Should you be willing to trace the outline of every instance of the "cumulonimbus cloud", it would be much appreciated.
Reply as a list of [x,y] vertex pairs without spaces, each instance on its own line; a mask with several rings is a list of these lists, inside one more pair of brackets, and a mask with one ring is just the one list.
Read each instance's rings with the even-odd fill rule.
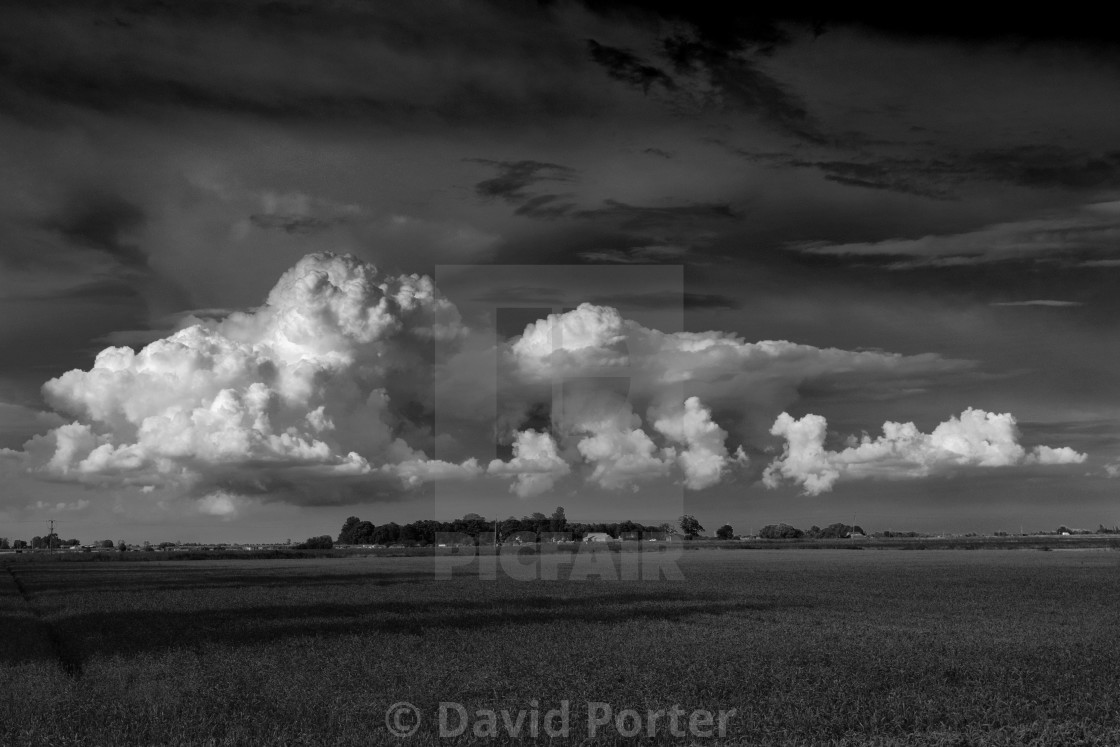
[[825,449],[827,423],[824,417],[812,414],[796,419],[784,412],[777,418],[771,430],[772,434],[785,439],[784,452],[768,466],[763,475],[764,484],[774,489],[786,480],[800,485],[805,493],[815,495],[831,490],[840,479],[886,478],[895,479],[923,477],[963,467],[1005,467],[1028,464],[1058,465],[1083,463],[1087,456],[1068,447],[1037,446],[1029,451],[1021,445],[1015,418],[1009,413],[1000,414],[969,408],[941,423],[929,434],[923,433],[912,423],[885,422],[882,435],[873,439],[866,434],[860,439],[851,438],[847,447],[838,451]]
[[520,497],[527,498],[544,493],[552,489],[558,479],[572,471],[567,461],[559,455],[556,442],[550,433],[527,430],[518,432],[513,445],[513,457],[509,461],[493,460],[486,471],[491,475],[512,477],[511,491]]
[[[89,370],[74,369],[44,384],[44,399],[69,420],[26,442],[22,451],[1,454],[43,479],[95,484],[183,490],[199,499],[199,512],[233,517],[247,496],[312,504],[389,499],[436,479],[507,478],[512,492],[524,499],[557,489],[558,483],[576,478],[606,490],[633,489],[657,480],[674,480],[690,490],[707,490],[738,472],[777,435],[787,439],[786,452],[766,469],[764,481],[794,480],[810,492],[826,491],[840,477],[919,476],[953,465],[1062,464],[1085,459],[1071,449],[1039,447],[1028,453],[1018,444],[1013,417],[970,410],[926,435],[909,424],[886,423],[884,436],[835,452],[824,450],[825,420],[811,415],[797,421],[778,411],[799,398],[802,386],[881,397],[921,389],[940,377],[968,374],[974,364],[929,354],[905,356],[877,351],[851,351],[778,341],[748,342],[724,331],[665,333],[624,318],[614,307],[588,304],[532,322],[513,340],[495,343],[493,330],[471,332],[426,276],[389,276],[353,256],[324,253],[307,256],[282,275],[261,307],[220,317],[189,317],[184,327],[138,350],[112,346],[100,352]],[[479,463],[482,454],[467,448],[452,461],[430,458],[435,443],[479,444],[496,426],[475,416],[479,391],[494,397],[500,386],[505,399],[497,430],[513,447],[513,458]],[[447,385],[444,376],[457,384],[445,420],[468,423],[467,439],[433,431],[434,381]],[[435,342],[449,355],[436,366]]]
[[534,323],[508,347],[507,365],[525,381],[620,375],[627,377],[631,397],[638,403],[659,404],[666,396],[677,397],[676,391],[684,392],[677,405],[689,396],[697,396],[708,406],[765,418],[767,428],[778,411],[798,399],[798,387],[815,382],[836,389],[849,387],[885,393],[921,389],[940,376],[963,374],[975,367],[971,361],[947,359],[935,354],[903,355],[878,351],[853,351],[804,345],[782,340],[747,341],[737,335],[719,331],[666,333],[623,318],[615,308],[585,303],[564,314],[553,314]]
[[[44,397],[53,408],[76,419],[28,442],[24,450],[26,467],[46,477],[93,483],[155,484],[184,483],[209,492],[216,486],[228,491],[269,492],[320,480],[396,481],[402,489],[448,474],[468,476],[482,472],[475,461],[454,465],[432,460],[401,437],[410,425],[402,411],[430,406],[430,397],[416,373],[426,364],[433,339],[453,339],[464,332],[454,306],[439,297],[430,278],[415,275],[387,276],[354,257],[326,253],[307,256],[280,277],[264,305],[252,312],[237,312],[221,320],[204,320],[140,349],[110,347],[98,354],[90,371],[73,370],[43,385]],[[202,507],[209,511],[226,504],[211,501]]]

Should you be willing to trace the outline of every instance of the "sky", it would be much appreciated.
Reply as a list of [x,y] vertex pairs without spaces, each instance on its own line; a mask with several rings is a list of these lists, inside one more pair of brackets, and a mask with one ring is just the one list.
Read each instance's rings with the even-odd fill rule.
[[165,541],[273,541],[336,533],[348,515],[379,523],[549,513],[561,505],[570,520],[667,522],[691,513],[707,528],[856,523],[869,531],[990,532],[1120,524],[1120,404],[1117,400],[1120,251],[1120,45],[1097,25],[1025,14],[1014,20],[801,14],[758,7],[745,16],[703,2],[453,2],[402,4],[261,2],[87,3],[5,3],[0,38],[0,537],[31,538],[54,519],[63,538]]

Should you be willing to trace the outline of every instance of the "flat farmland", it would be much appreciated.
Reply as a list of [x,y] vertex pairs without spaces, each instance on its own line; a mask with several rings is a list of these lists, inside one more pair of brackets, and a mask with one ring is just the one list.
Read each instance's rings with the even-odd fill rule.
[[[306,745],[514,743],[534,740],[526,733],[479,739],[472,732],[478,711],[570,709],[570,735],[552,743],[588,743],[589,703],[608,703],[614,712],[731,711],[725,736],[684,741],[731,744],[1120,744],[1120,553],[1113,551],[1004,551],[700,550],[683,554],[683,581],[485,581],[465,567],[452,580],[435,580],[432,557],[209,561],[4,563],[0,567],[0,745]],[[595,744],[681,742],[660,721],[654,734],[628,737],[612,723],[597,728]],[[386,725],[386,709],[405,700],[422,713],[418,733],[403,740]],[[461,736],[440,737],[436,716],[441,702],[460,704],[471,723]]]

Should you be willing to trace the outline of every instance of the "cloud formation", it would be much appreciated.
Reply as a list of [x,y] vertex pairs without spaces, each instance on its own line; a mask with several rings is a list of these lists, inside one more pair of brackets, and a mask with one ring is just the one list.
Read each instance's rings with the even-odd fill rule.
[[[726,446],[727,432],[716,424],[711,417],[711,411],[703,405],[697,397],[690,397],[684,403],[683,409],[663,416],[654,421],[653,428],[671,441],[684,447],[675,457],[685,476],[684,484],[688,489],[698,490],[718,484],[731,461]],[[740,445],[734,460],[743,463],[748,461]]]
[[790,245],[789,249],[806,254],[883,259],[890,269],[913,269],[925,267],[972,265],[1009,261],[1056,262],[1071,264],[1108,266],[1113,260],[1117,241],[1120,237],[1120,202],[1100,202],[1081,206],[1075,210],[1018,221],[992,224],[976,230],[961,233],[923,236],[919,238],[897,238],[874,242],[833,243],[829,242],[800,242]]
[[[355,494],[362,492],[362,479],[407,488],[444,475],[469,476],[481,471],[472,460],[456,466],[431,460],[408,440],[423,440],[423,427],[406,413],[431,407],[430,394],[417,375],[425,367],[433,339],[452,340],[464,333],[455,307],[438,296],[430,279],[419,275],[383,276],[376,268],[353,257],[323,253],[306,256],[280,278],[263,306],[251,312],[236,312],[221,320],[202,320],[136,352],[128,347],[109,347],[99,353],[90,371],[75,369],[43,385],[43,397],[56,410],[76,419],[26,443],[24,459],[29,469],[48,478],[99,484],[184,485],[204,493],[211,488],[252,493],[310,492],[314,484],[347,477]],[[205,513],[228,513],[229,501],[210,500],[201,506]]]
[[[1019,445],[1013,417],[970,410],[924,435],[911,424],[886,423],[883,437],[855,442],[839,453],[824,450],[826,422],[814,414],[796,421],[779,409],[799,399],[803,387],[881,397],[917,390],[939,377],[968,374],[973,364],[928,354],[914,356],[823,348],[771,340],[752,343],[720,331],[666,333],[625,318],[613,307],[587,303],[527,324],[522,335],[494,345],[494,329],[470,331],[427,276],[386,274],[354,257],[323,253],[307,255],[281,276],[260,308],[223,315],[187,317],[184,327],[142,348],[110,347],[99,352],[91,369],[70,371],[42,386],[49,406],[70,418],[8,454],[41,479],[97,485],[136,486],[144,496],[167,487],[196,497],[198,512],[232,518],[253,495],[301,503],[343,503],[393,498],[435,479],[510,479],[510,491],[523,499],[551,491],[571,474],[604,490],[632,489],[659,480],[675,480],[691,491],[711,488],[749,464],[748,451],[762,452],[773,434],[787,439],[785,453],[768,467],[762,479],[770,486],[789,478],[814,494],[827,490],[841,477],[918,476],[961,465],[1060,464],[1082,461],[1085,456],[1067,448],[1038,447],[1028,453]],[[458,392],[446,420],[467,423],[467,431],[437,436],[446,443],[471,444],[453,462],[433,459],[433,375]],[[513,458],[480,464],[476,448],[494,428],[471,409],[480,392],[506,397],[498,435],[512,445]],[[451,356],[438,367],[433,357],[436,342]],[[479,353],[489,346],[497,356],[495,360]]]
[[636,412],[650,407],[679,406],[689,397],[697,397],[708,407],[733,414],[735,430],[747,439],[756,437],[761,448],[776,414],[799,398],[800,388],[809,386],[828,391],[857,391],[880,399],[898,393],[920,391],[939,378],[965,375],[975,367],[971,361],[945,359],[935,354],[904,355],[875,351],[853,351],[804,345],[782,340],[747,341],[736,335],[719,331],[666,333],[626,319],[614,308],[586,303],[564,314],[553,314],[534,323],[508,347],[506,363],[518,378],[528,383],[602,376],[625,377]]
[[825,448],[827,425],[825,418],[811,413],[797,420],[783,411],[774,423],[770,433],[785,440],[783,453],[766,468],[762,480],[767,487],[776,488],[786,479],[800,485],[806,494],[815,495],[831,490],[838,480],[877,478],[899,479],[924,477],[962,467],[1005,467],[1028,464],[1054,465],[1083,463],[1087,456],[1068,447],[1039,446],[1029,451],[1020,445],[1015,417],[1008,413],[1000,414],[970,408],[942,423],[929,434],[921,433],[913,423],[885,422],[883,434],[873,439],[866,434],[861,438],[850,437],[848,447],[836,452]]
[[488,474],[501,477],[513,477],[513,482],[509,490],[523,499],[545,493],[552,489],[558,479],[570,473],[570,467],[558,452],[557,443],[549,433],[528,430],[517,432],[513,447],[513,458],[507,462],[496,459],[491,462],[487,469]]

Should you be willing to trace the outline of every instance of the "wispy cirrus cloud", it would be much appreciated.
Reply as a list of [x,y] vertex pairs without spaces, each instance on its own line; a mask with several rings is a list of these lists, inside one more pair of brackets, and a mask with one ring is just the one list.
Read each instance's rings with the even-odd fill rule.
[[902,270],[929,267],[970,265],[1012,261],[1049,262],[1070,265],[1100,266],[1100,262],[1112,262],[1120,242],[1120,202],[1105,202],[1085,205],[1073,210],[1020,221],[993,224],[976,230],[962,233],[891,239],[873,242],[833,243],[825,241],[809,241],[790,244],[787,249],[803,254],[874,259],[888,268]]
[[1033,300],[1006,302],[993,302],[988,305],[999,307],[1049,307],[1056,308],[1077,307],[1085,305],[1080,302],[1059,300],[1043,299],[1035,299]]

